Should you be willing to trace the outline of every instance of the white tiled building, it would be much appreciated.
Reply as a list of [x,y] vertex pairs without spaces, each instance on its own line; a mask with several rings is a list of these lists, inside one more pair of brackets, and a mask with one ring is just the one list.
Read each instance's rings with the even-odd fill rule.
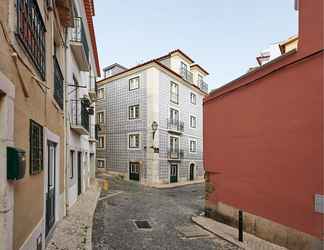
[[105,68],[115,73],[98,82],[98,98],[96,104],[97,109],[96,113],[98,122],[100,126],[99,137],[97,148],[97,168],[104,168],[110,172],[122,174],[128,179],[137,180],[144,184],[151,185],[202,179],[204,175],[203,164],[203,126],[202,101],[208,90],[207,85],[204,81],[204,77],[208,75],[207,71],[197,64],[180,50],[175,50],[162,57],[147,62],[129,69],[123,67],[118,64]]

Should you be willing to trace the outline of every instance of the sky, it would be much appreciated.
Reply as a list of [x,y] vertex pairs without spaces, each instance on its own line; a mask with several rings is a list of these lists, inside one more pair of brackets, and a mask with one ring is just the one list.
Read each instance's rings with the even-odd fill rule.
[[205,79],[209,85],[209,89],[215,89],[246,73],[250,66],[256,65],[256,57],[261,50],[268,48],[270,44],[283,40],[298,33],[298,13],[294,8],[294,0],[176,0],[95,0],[95,15],[94,20],[100,64],[101,68],[117,62],[126,67],[131,67],[152,59],[166,54],[175,49],[180,49],[211,74]]

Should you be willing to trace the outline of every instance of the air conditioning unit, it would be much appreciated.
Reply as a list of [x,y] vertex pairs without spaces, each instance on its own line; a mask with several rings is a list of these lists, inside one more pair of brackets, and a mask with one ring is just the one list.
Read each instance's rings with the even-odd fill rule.
[[46,0],[46,6],[48,11],[52,11],[54,9],[55,5],[55,0]]

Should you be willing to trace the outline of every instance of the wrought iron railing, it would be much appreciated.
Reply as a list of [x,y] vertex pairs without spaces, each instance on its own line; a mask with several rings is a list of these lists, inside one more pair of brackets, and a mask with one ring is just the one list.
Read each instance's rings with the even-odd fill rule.
[[202,91],[208,93],[208,84],[202,80],[198,80],[198,84],[197,84]]
[[54,77],[54,98],[61,109],[63,109],[63,105],[64,97],[63,93],[64,87],[64,80],[62,72],[60,68],[60,66],[56,57],[57,56],[53,56]]
[[168,152],[168,159],[171,160],[180,160],[184,158],[184,150],[179,149],[175,148],[176,149],[170,149],[169,147]]
[[193,83],[193,74],[188,70],[184,68],[180,68],[180,74],[182,77],[183,78],[188,81],[192,83]]
[[46,74],[46,64],[45,41],[45,34],[46,30],[44,22],[36,0],[17,0],[17,36],[32,60],[40,74],[43,80],[45,80]]
[[81,100],[70,100],[71,112],[71,121],[72,125],[77,126],[81,126],[87,130],[88,132],[89,130],[89,105],[88,101],[84,99],[79,99]]
[[77,42],[81,42],[83,45],[84,50],[88,61],[89,59],[89,48],[87,40],[83,22],[81,17],[75,17],[74,20],[74,25],[72,31],[72,41]]
[[178,120],[172,119],[167,119],[167,129],[170,130],[178,132],[184,132],[184,122]]

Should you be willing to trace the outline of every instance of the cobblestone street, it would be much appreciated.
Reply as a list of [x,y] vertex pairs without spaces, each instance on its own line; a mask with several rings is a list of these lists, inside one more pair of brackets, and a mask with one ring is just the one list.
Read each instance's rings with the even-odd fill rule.
[[[192,215],[199,215],[203,210],[203,198],[204,185],[200,184],[170,189],[159,189],[144,187],[137,184],[137,183],[114,179],[109,182],[109,192],[102,192],[98,202],[93,221],[92,242],[93,249],[109,249],[116,250],[139,249],[220,249],[228,250],[231,249],[238,249],[238,247],[231,244],[202,229],[191,221]],[[140,221],[139,226],[147,226],[151,228],[139,229],[136,225],[136,220]],[[145,222],[141,221],[147,221],[149,225]]]

